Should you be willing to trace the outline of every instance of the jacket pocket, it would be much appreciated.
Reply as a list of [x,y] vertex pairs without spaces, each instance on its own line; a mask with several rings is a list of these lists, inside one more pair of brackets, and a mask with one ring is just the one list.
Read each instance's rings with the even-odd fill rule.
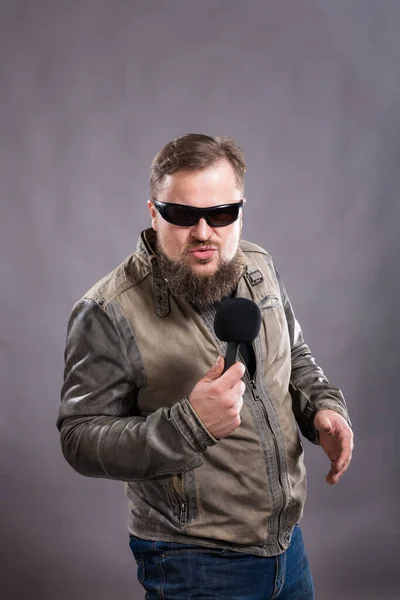
[[196,495],[194,471],[189,471],[187,472],[171,476],[170,481],[170,496],[171,506],[174,518],[181,526],[186,525],[194,521],[197,517]]

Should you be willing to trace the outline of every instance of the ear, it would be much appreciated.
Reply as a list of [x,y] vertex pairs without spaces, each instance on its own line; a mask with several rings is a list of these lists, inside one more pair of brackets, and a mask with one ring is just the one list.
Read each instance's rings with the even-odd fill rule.
[[147,202],[147,205],[149,209],[151,218],[151,224],[154,231],[157,231],[157,211],[152,200],[150,198]]

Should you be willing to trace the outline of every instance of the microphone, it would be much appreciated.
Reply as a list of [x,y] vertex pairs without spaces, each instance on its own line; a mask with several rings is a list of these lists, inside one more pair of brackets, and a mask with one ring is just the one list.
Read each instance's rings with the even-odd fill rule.
[[257,336],[260,330],[261,324],[261,313],[257,304],[249,299],[243,298],[231,298],[221,303],[217,310],[214,321],[214,330],[217,337],[222,341],[227,342],[227,348],[225,360],[224,372],[238,360],[239,347],[241,343],[251,344]]

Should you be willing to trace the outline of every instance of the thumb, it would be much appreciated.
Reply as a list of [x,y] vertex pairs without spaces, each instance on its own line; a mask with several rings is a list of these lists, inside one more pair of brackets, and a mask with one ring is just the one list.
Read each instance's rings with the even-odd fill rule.
[[316,420],[315,426],[318,431],[327,433],[331,433],[332,429],[332,424],[328,416],[324,415],[320,415]]
[[203,380],[210,383],[214,381],[220,377],[223,373],[224,364],[224,360],[222,356],[219,356],[217,360],[212,366],[203,378]]

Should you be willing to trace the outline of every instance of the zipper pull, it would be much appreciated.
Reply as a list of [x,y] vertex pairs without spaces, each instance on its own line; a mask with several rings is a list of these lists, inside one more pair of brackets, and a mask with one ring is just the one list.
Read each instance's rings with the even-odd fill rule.
[[256,384],[253,379],[252,381],[251,379],[250,383],[253,391],[253,394],[256,400],[261,401],[261,397],[259,395],[256,390],[257,390]]
[[182,524],[186,524],[187,520],[187,505],[186,503],[182,503],[181,506],[180,519],[180,523]]

